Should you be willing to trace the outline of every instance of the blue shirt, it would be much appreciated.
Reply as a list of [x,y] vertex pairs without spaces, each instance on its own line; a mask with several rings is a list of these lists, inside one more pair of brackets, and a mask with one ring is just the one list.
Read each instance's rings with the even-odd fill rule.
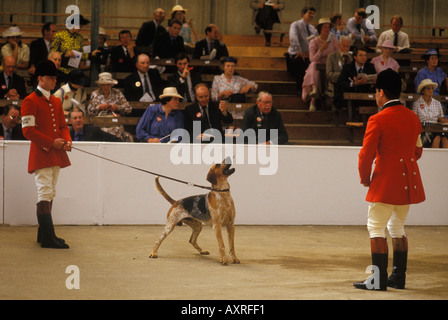
[[161,143],[166,143],[170,141],[170,134],[176,129],[182,129],[184,125],[183,113],[178,110],[174,110],[169,113],[167,118],[165,113],[163,110],[161,104],[149,106],[140,120],[138,125],[136,129],[136,133],[138,140],[142,142],[146,142],[150,138],[156,138],[161,139]]
[[442,84],[445,80],[447,76],[441,68],[437,67],[434,72],[432,72],[426,67],[424,68],[419,70],[414,80],[415,87],[416,93],[418,93],[417,91],[418,87],[423,80],[425,79],[429,79],[438,84],[438,86],[434,91],[433,95],[439,95],[440,93],[440,88]]

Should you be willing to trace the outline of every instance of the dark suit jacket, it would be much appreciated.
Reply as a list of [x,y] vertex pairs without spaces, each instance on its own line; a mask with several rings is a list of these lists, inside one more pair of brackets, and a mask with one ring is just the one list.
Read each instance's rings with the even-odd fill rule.
[[[12,130],[11,135],[12,136],[12,140],[27,140],[23,135],[22,128],[21,124],[17,124]],[[0,123],[0,137],[6,138],[5,137],[6,133],[4,132],[2,123],[1,125]]]
[[137,57],[139,53],[138,49],[134,47],[134,52],[135,54],[133,58],[127,57],[126,56],[123,49],[121,45],[113,47],[110,51],[110,55],[112,71],[115,72],[134,72],[136,69],[135,62],[136,64],[136,57]]
[[[143,97],[144,88],[140,78],[138,72],[134,72],[127,77],[124,81],[124,95],[128,101],[138,101]],[[150,82],[157,101],[158,101],[161,94],[163,90],[165,83],[162,79],[157,69],[149,69],[148,72],[149,80]]]
[[[177,88],[178,93],[185,98],[184,101],[187,102],[193,102],[192,98],[194,98],[195,97],[190,97],[190,99],[187,99],[187,93],[189,89],[187,79],[184,80],[184,83],[181,82],[181,75],[178,71],[168,78],[169,84],[169,86],[173,86]],[[194,93],[194,87],[198,84],[202,82],[201,75],[200,73],[191,71],[193,72],[190,72],[191,84],[191,89]]]
[[[194,54],[193,55],[194,59],[199,59],[202,57],[200,56],[208,55],[210,54],[210,50],[206,39],[202,39],[195,44]],[[229,56],[228,50],[225,44],[221,45],[219,41],[215,40],[213,44],[213,47],[217,50],[217,54],[216,55],[215,60],[219,60],[220,58]]]
[[[284,125],[280,112],[278,112],[276,108],[272,108],[269,114],[261,116],[262,115],[257,105],[255,105],[246,110],[243,119],[242,126],[242,130],[245,131],[249,129],[253,129],[256,134],[257,143],[262,142],[273,140],[273,142],[280,145],[288,143],[288,134]],[[271,129],[278,129],[278,140],[274,142],[274,137],[271,137],[270,132]],[[259,130],[261,129],[265,129],[266,133],[265,137],[266,141],[260,141]]]
[[153,46],[153,56],[161,58],[161,59],[166,58],[174,58],[181,52],[185,52],[185,49],[183,37],[179,36],[172,41],[170,36],[168,32],[165,32],[158,35],[155,40]]
[[166,32],[165,28],[162,26],[158,26],[156,32],[156,26],[154,21],[148,21],[143,23],[139,30],[136,41],[136,45],[139,46],[152,46],[156,37],[156,35]]
[[[116,136],[103,131],[99,127],[91,125],[85,125],[84,128],[84,139],[81,141],[92,141],[113,142],[121,142],[123,141]],[[70,126],[70,135],[72,139],[72,141],[75,141],[75,132],[72,126]]]
[[30,47],[30,66],[32,65],[37,66],[37,64],[41,61],[46,60],[48,57],[49,52],[47,47],[43,38],[39,38],[31,42]]
[[[13,76],[13,88],[15,88],[20,96],[21,101],[22,100],[27,96],[27,92],[24,78],[14,73]],[[4,97],[8,92],[8,90],[6,86],[6,82],[4,78],[4,71],[0,72],[0,99],[4,99]]]
[[[201,134],[208,129],[210,129],[210,125],[206,119],[202,114],[202,110],[197,101],[196,103],[187,106],[184,111],[184,129],[189,133],[191,142],[195,142],[196,138],[193,134],[193,121],[201,121]],[[217,129],[221,134],[223,144],[224,142],[224,131],[222,127],[222,122],[230,125],[233,121],[233,116],[229,111],[225,117],[219,109],[219,104],[216,102],[210,101],[208,107],[208,111],[210,123],[212,128]]]

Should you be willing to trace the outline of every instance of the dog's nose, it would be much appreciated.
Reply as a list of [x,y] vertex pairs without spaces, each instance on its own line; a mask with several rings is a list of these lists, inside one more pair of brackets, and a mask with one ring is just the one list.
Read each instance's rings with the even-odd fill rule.
[[226,165],[227,164],[232,164],[232,158],[228,157],[226,157],[224,161]]

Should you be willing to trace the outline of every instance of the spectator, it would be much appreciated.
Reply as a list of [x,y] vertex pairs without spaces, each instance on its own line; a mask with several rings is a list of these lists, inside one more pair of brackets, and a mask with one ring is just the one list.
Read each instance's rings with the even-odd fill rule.
[[156,105],[152,105],[147,108],[137,127],[136,132],[138,140],[142,142],[153,143],[166,143],[172,140],[177,141],[177,137],[171,137],[171,133],[176,129],[182,129],[184,125],[184,121],[182,112],[179,109],[180,102],[182,98],[174,87],[168,87],[163,90],[163,94],[159,97],[162,103]]
[[[430,124],[439,122],[444,123],[448,123],[448,119],[445,119],[441,103],[433,98],[433,92],[439,85],[428,79],[424,79],[419,85],[417,91],[421,96],[413,104],[413,110],[423,124]],[[424,147],[430,146],[433,148],[448,148],[448,139],[446,133],[438,133],[422,132],[422,142]]]
[[20,112],[19,107],[12,104],[8,104],[3,108],[2,119],[2,123],[0,126],[0,140],[26,140],[22,132],[22,127],[20,123],[19,124],[20,118]]
[[215,76],[213,81],[212,88],[212,101],[227,100],[230,102],[246,102],[246,98],[245,95],[250,91],[257,91],[258,86],[255,82],[251,81],[240,76],[234,75],[237,61],[234,57],[224,57],[221,61],[223,72],[220,76]]
[[21,38],[22,33],[18,27],[12,26],[3,32],[3,37],[7,39],[7,43],[1,48],[1,52],[4,59],[7,56],[14,56],[16,63],[16,68],[20,70],[24,70],[28,69],[30,57],[30,50],[27,45],[22,43]]
[[[132,109],[128,102],[120,90],[112,88],[112,86],[118,83],[112,76],[110,73],[105,72],[99,74],[99,78],[96,82],[100,88],[94,91],[91,95],[90,103],[87,109],[87,114],[90,116],[103,116],[116,117],[125,116],[131,113]],[[108,127],[102,128],[102,130],[116,136],[125,142],[133,142],[133,138],[131,134],[125,131],[123,125]]]
[[150,57],[146,54],[143,53],[138,55],[136,66],[137,71],[127,77],[124,82],[124,95],[128,101],[133,101],[152,102],[157,101],[159,96],[162,92],[164,82],[163,82],[157,69],[150,69]]
[[[194,59],[202,59],[219,60],[223,57],[229,56],[228,50],[223,40],[222,34],[219,29],[215,24],[211,24],[206,27],[205,32],[206,38],[196,42],[194,52]],[[214,49],[217,51],[214,57],[209,57]]]
[[250,5],[253,10],[253,15],[252,20],[256,33],[259,34],[262,28],[264,30],[265,42],[265,46],[271,46],[271,38],[272,34],[265,31],[271,31],[273,27],[274,23],[280,23],[280,11],[284,9],[285,5],[284,2],[280,2],[279,0],[268,1],[264,0],[251,0]]
[[167,58],[175,58],[177,54],[181,52],[185,52],[184,39],[179,35],[183,24],[178,20],[170,20],[168,26],[168,31],[164,33],[159,34],[156,38],[154,42],[153,49],[153,53],[154,57],[157,57],[162,59]]
[[[57,51],[61,53],[62,59],[61,65],[61,69],[64,73],[69,74],[72,70],[77,68],[81,69],[85,66],[85,62],[88,58],[88,53],[83,53],[84,39],[80,32],[83,27],[90,23],[90,21],[86,19],[81,15],[77,15],[73,17],[75,21],[79,18],[79,26],[74,26],[69,29],[68,28],[63,31],[56,33],[51,44],[51,51]],[[78,66],[74,67],[73,65],[69,66],[68,64],[71,58],[79,58],[79,55],[81,55],[81,60]]]
[[374,27],[371,22],[367,18],[366,9],[360,8],[355,11],[354,17],[350,18],[347,23],[347,29],[354,45],[358,45],[363,44],[369,46],[376,45],[377,37],[375,32]]
[[169,78],[170,86],[176,87],[179,94],[183,97],[184,101],[189,102],[195,102],[194,88],[197,84],[201,83],[201,74],[192,70],[193,68],[190,69],[189,64],[189,56],[183,53],[179,53],[176,58],[175,63],[176,61],[177,71]]
[[309,55],[311,63],[307,69],[304,77],[302,89],[302,99],[305,103],[311,98],[309,109],[311,111],[316,111],[316,100],[319,95],[321,84],[320,73],[317,69],[317,64],[326,64],[328,54],[338,51],[338,40],[332,36],[330,32],[331,28],[331,24],[330,19],[322,18],[317,25],[317,29],[319,36],[310,41],[309,48]]
[[396,60],[391,57],[392,53],[394,52],[396,48],[391,41],[387,40],[386,40],[379,46],[380,50],[381,48],[382,54],[372,59],[371,62],[375,67],[377,73],[379,74],[380,72],[390,68],[391,69],[398,73],[400,66]]
[[68,82],[60,87],[53,95],[61,100],[64,112],[64,115],[68,115],[69,111],[75,106],[81,109],[84,113],[86,112],[85,105],[87,101],[87,93],[84,88],[88,83],[83,71],[78,69],[75,69],[70,72],[68,76]]
[[135,61],[136,51],[135,46],[132,39],[132,33],[128,30],[123,30],[119,32],[119,40],[121,44],[112,48],[110,54],[111,63],[111,67],[113,72],[135,72]]
[[344,65],[351,63],[353,59],[349,52],[351,44],[351,39],[347,36],[341,36],[339,40],[339,50],[328,55],[326,65],[326,73],[328,82],[328,86],[326,94],[329,98],[334,98],[335,92],[335,87],[340,74]]
[[102,72],[106,71],[109,67],[110,61],[110,49],[107,43],[108,36],[104,28],[100,27],[99,28],[98,48],[91,53],[90,55],[90,59],[93,63],[97,65],[99,71]]
[[231,113],[227,111],[227,105],[225,101],[216,102],[214,101],[210,101],[210,91],[205,84],[198,84],[195,88],[196,98],[196,102],[186,107],[184,113],[184,126],[187,133],[188,131],[189,137],[191,142],[210,142],[210,137],[204,134],[205,131],[210,129],[215,137],[218,133],[222,139],[219,141],[224,141],[224,131],[221,123],[230,124],[233,122],[233,117]]
[[42,32],[42,38],[37,39],[31,42],[30,47],[30,66],[27,72],[31,75],[33,75],[35,71],[35,67],[39,62],[47,59],[51,49],[51,43],[57,31],[55,22],[48,22],[43,25],[41,32]]
[[316,12],[316,8],[306,6],[301,10],[302,19],[296,21],[291,24],[289,33],[290,41],[290,45],[288,49],[288,53],[286,55],[287,68],[292,77],[296,80],[298,91],[298,95],[302,97],[302,88],[304,75],[310,63],[309,56],[309,41],[317,35],[317,31],[311,23],[314,19]]
[[403,21],[402,17],[398,15],[394,15],[391,20],[391,29],[383,32],[380,36],[378,40],[377,48],[377,52],[382,52],[380,47],[384,42],[388,40],[392,42],[395,47],[396,47],[394,52],[403,53],[409,53],[413,51],[410,49],[409,36],[404,32],[400,30],[403,26]]
[[166,31],[162,24],[165,18],[165,12],[162,8],[157,8],[153,13],[153,20],[151,21],[144,22],[140,28],[137,36],[136,43],[137,46],[148,46],[152,47],[155,39],[158,34],[166,32]]
[[73,141],[92,141],[115,142],[121,142],[122,140],[114,135],[105,132],[98,127],[93,125],[85,125],[85,114],[79,107],[75,107],[68,113],[68,123],[72,126],[69,126],[70,130],[70,135]]
[[447,76],[443,70],[439,66],[439,59],[441,56],[436,49],[428,49],[422,57],[426,61],[427,66],[423,68],[418,71],[416,76],[414,79],[415,88],[417,89],[421,82],[425,79],[429,79],[438,84],[438,87],[434,91],[433,95],[440,95],[440,91],[442,85],[444,82],[448,91],[448,85]]
[[183,8],[181,5],[177,5],[172,8],[171,15],[171,20],[179,20],[182,24],[182,28],[180,34],[184,41],[185,46],[194,47],[196,43],[199,39],[193,24],[192,19],[185,20],[187,19],[185,17],[188,11],[188,10]]
[[20,76],[15,73],[16,65],[16,59],[12,56],[5,56],[2,63],[3,71],[0,72],[0,99],[17,100],[24,99],[27,95],[25,80]]
[[[243,117],[242,130],[250,136],[246,130],[251,129],[255,131],[257,144],[278,144],[280,145],[288,143],[288,134],[285,127],[280,113],[272,105],[273,102],[271,93],[261,91],[258,95],[256,105],[246,110]],[[276,130],[276,135],[271,135],[272,131],[270,130]]]
[[[62,58],[60,53],[56,51],[51,51],[48,55],[48,60],[49,60],[54,62],[57,69],[58,77],[57,75],[57,80],[55,88],[52,92],[52,95],[59,88],[60,88],[62,84],[67,82],[68,80],[68,75],[64,73],[64,72],[60,70]],[[33,77],[33,83],[38,80]]]
[[330,19],[332,26],[330,33],[331,32],[337,40],[340,40],[341,36],[347,36],[348,32],[345,27],[342,14],[340,13],[333,13],[330,18]]

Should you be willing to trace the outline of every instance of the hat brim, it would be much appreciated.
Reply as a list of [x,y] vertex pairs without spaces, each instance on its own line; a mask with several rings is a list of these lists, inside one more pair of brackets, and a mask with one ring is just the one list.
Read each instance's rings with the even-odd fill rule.
[[114,85],[118,84],[118,81],[116,80],[110,81],[98,80],[94,82],[99,85]]
[[184,99],[184,97],[180,96],[182,95],[176,94],[172,93],[174,94],[165,94],[165,95],[163,94],[158,97],[161,99],[169,97],[176,97],[180,99]]
[[24,32],[17,32],[19,33],[15,32],[17,33],[5,34],[3,34],[4,39],[5,38],[12,37],[20,36],[24,34]]
[[438,84],[434,83],[423,83],[425,84],[420,84],[418,87],[417,91],[420,95],[421,93],[421,91],[426,87],[433,87],[434,89],[435,90],[438,86]]

